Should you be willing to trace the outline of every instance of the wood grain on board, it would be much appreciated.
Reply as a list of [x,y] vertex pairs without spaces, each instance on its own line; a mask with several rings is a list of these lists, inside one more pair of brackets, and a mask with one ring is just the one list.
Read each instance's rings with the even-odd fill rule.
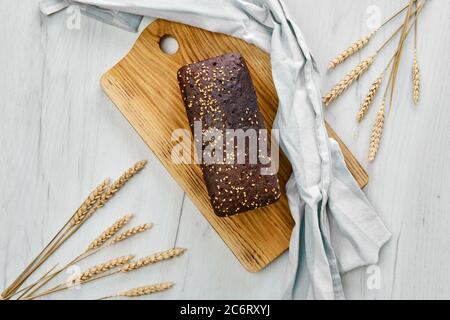
[[[256,89],[259,106],[267,128],[271,128],[277,109],[278,101],[271,74],[270,56],[256,47],[241,40],[226,35],[210,32],[181,24],[156,19],[141,35],[128,55],[102,77],[101,83],[104,90],[138,133],[217,232],[237,258],[248,271],[255,272],[265,267],[288,248],[290,235],[293,225],[284,188],[291,172],[291,168],[285,156],[280,153],[280,166],[279,175],[283,196],[277,203],[248,213],[226,218],[220,218],[214,215],[203,180],[201,169],[198,165],[175,164],[172,160],[172,150],[177,141],[172,141],[172,132],[181,128],[190,129],[177,82],[177,70],[183,65],[230,52],[240,52],[246,60]],[[328,127],[330,135],[340,143],[347,165],[361,187],[368,183],[368,175],[334,132]],[[159,43],[161,38],[167,35],[175,37],[179,44],[179,50],[172,56],[161,51]]]

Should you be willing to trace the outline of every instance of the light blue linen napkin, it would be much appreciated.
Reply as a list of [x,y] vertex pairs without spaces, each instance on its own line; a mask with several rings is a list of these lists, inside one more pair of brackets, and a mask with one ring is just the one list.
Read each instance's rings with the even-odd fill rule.
[[271,54],[273,77],[280,102],[274,126],[280,130],[280,145],[292,164],[293,173],[287,185],[287,192],[291,213],[296,223],[291,236],[285,298],[290,299],[345,299],[341,281],[341,274],[359,267],[376,263],[380,249],[390,239],[390,234],[346,167],[342,154],[337,143],[328,137],[324,121],[318,70],[301,32],[289,15],[284,4],[279,0],[84,0],[79,0],[74,3],[120,12],[167,19],[234,36],[256,45]]
[[40,3],[40,9],[43,14],[50,15],[60,11],[72,5],[75,5],[79,8],[81,13],[97,20],[120,28],[132,32],[137,32],[143,16],[139,15],[136,15],[118,11],[105,9],[91,5],[84,5],[71,0],[45,0]]

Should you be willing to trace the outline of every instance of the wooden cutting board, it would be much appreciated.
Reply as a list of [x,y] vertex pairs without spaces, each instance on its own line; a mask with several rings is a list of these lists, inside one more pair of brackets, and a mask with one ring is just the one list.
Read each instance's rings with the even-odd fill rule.
[[[177,70],[183,65],[230,52],[240,52],[246,60],[256,89],[259,106],[267,128],[271,128],[277,109],[278,101],[271,74],[270,56],[256,47],[236,38],[158,19],[145,29],[128,55],[102,77],[101,82],[103,89],[167,169],[247,270],[253,272],[261,270],[288,248],[291,231],[294,225],[290,213],[284,187],[291,173],[291,168],[285,156],[281,153],[279,176],[283,194],[282,198],[275,204],[252,212],[226,218],[219,218],[214,215],[203,180],[199,165],[184,165],[174,164],[171,159],[172,148],[176,143],[171,140],[172,131],[181,128],[190,129],[177,82]],[[368,183],[368,176],[361,166],[330,128],[328,133],[340,143],[348,166],[362,188]],[[174,37],[179,42],[179,50],[172,56],[160,50],[160,39],[167,35]]]

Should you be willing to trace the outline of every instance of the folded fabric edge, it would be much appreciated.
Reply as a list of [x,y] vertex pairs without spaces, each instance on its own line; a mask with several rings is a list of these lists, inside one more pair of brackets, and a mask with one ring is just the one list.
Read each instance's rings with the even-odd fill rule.
[[[350,173],[345,163],[344,157],[338,143],[334,139],[330,138],[330,146],[332,151],[333,163],[333,170],[334,178],[338,180],[340,185],[344,185],[357,197],[364,200],[372,213],[370,229],[369,227],[359,231],[371,242],[371,246],[370,250],[365,250],[364,255],[364,259],[359,262],[345,265],[340,262],[340,272],[344,274],[361,267],[376,264],[379,260],[380,254],[382,249],[387,243],[391,239],[392,235],[368,200],[365,194],[355,181],[350,179],[348,174]],[[340,211],[336,204],[332,204],[334,211]],[[339,212],[335,212],[336,215]]]
[[58,12],[66,8],[70,5],[67,1],[63,0],[44,0],[46,1],[41,1],[39,4],[39,8],[42,13],[47,16]]

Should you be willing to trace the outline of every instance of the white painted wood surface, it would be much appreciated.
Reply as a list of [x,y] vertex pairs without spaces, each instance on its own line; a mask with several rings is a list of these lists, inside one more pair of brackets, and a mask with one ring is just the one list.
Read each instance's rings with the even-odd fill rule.
[[[41,249],[72,213],[91,189],[107,176],[115,177],[137,160],[149,159],[148,167],[87,223],[72,240],[66,244],[47,266],[70,259],[103,229],[125,213],[135,212],[134,224],[148,221],[156,223],[153,230],[115,248],[101,253],[82,264],[83,268],[113,257],[131,253],[142,256],[176,245],[189,248],[188,253],[179,259],[144,269],[129,275],[119,275],[86,286],[79,290],[72,290],[50,297],[78,299],[93,298],[141,285],[170,280],[177,284],[174,289],[153,298],[260,299],[281,297],[287,260],[286,254],[259,274],[247,273],[120,114],[99,88],[99,77],[126,53],[137,36],[83,17],[80,30],[69,30],[66,26],[67,14],[63,13],[48,18],[40,17],[37,0],[18,1],[0,0],[0,97],[0,191],[0,287],[5,287]],[[450,298],[450,225],[449,162],[450,128],[449,54],[450,50],[449,19],[450,1],[432,1],[420,20],[419,61],[422,69],[423,97],[420,107],[412,107],[410,77],[411,45],[409,41],[400,72],[401,78],[379,156],[375,164],[367,165],[368,136],[375,112],[371,112],[367,121],[358,128],[354,119],[359,104],[370,84],[394,50],[390,46],[363,79],[341,99],[327,110],[327,119],[369,171],[371,180],[366,192],[394,236],[380,256],[381,287],[377,290],[368,290],[366,269],[355,270],[344,277],[347,297],[357,299]],[[367,32],[367,7],[377,5],[383,18],[387,16],[406,1],[370,0],[286,0],[292,15],[302,30],[322,70],[332,56]],[[358,62],[356,58],[324,78],[323,87],[326,91]],[[364,57],[377,47],[398,21],[375,38],[371,46],[358,57]]]

